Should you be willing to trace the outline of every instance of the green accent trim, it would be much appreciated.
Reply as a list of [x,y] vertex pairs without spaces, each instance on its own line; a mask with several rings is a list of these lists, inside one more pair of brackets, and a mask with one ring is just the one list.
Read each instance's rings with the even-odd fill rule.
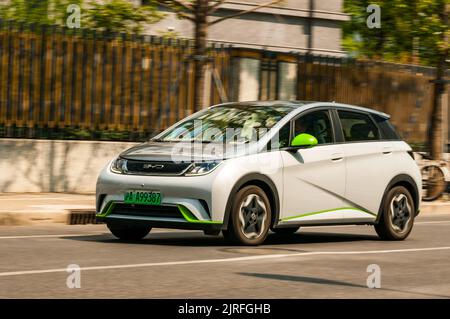
[[[190,210],[185,207],[181,205],[177,205],[177,207],[184,218],[187,222],[191,223],[212,224],[224,224],[222,223],[224,222],[220,221],[200,220],[195,217]],[[105,207],[102,212],[96,215],[96,217],[100,217],[103,218],[108,216],[112,211],[116,203],[117,202],[109,201],[105,206]]]
[[102,212],[96,215],[96,217],[105,217],[111,213],[115,205],[115,202],[111,201],[105,205],[105,207]]
[[296,136],[295,136],[291,143],[291,146],[297,147],[302,146],[312,147],[318,144],[318,143],[317,139],[313,136],[309,134],[303,133],[300,134]]
[[369,214],[373,216],[377,216],[377,215],[371,212],[353,207],[343,207],[339,208],[331,209],[307,213],[294,216],[281,219],[281,221],[286,221],[298,218],[306,217],[308,216],[320,214],[330,212],[350,209],[360,211]]
[[178,208],[181,213],[187,222],[192,223],[212,224],[221,224],[224,222],[219,221],[201,220],[197,219],[191,212],[190,210],[185,207],[181,205],[177,205]]

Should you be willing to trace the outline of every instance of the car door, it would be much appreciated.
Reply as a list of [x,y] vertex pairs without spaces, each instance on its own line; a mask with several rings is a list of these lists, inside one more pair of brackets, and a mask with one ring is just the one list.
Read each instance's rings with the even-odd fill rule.
[[369,113],[350,110],[337,110],[344,139],[343,148],[344,155],[346,159],[346,190],[345,195],[346,199],[355,209],[345,211],[343,217],[345,222],[358,222],[371,221],[375,220],[383,194],[392,174],[392,155],[393,149],[390,141],[385,141],[381,139],[381,132]]
[[342,221],[342,208],[346,206],[343,198],[345,191],[345,160],[341,145],[335,143],[335,134],[333,122],[333,118],[329,109],[323,108],[321,109],[308,111],[292,121],[291,136],[294,137],[301,133],[307,133],[313,135],[318,140],[318,144],[313,147],[299,150],[293,153],[286,151],[281,152],[284,166],[283,171],[284,188],[283,195],[283,209],[281,213],[281,223],[309,224],[330,223],[338,223]]

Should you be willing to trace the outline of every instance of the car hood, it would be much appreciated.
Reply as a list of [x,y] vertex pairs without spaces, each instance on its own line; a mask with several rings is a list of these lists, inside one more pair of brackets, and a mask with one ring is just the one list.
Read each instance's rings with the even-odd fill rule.
[[177,162],[209,161],[220,160],[243,155],[253,149],[253,146],[246,144],[236,144],[210,143],[206,143],[154,142],[150,141],[133,147],[120,154],[120,157],[131,160],[157,161],[172,162]]

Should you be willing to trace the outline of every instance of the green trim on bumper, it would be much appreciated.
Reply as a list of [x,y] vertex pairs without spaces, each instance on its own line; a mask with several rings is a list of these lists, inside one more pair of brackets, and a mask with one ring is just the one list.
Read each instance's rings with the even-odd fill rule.
[[195,217],[191,212],[190,210],[185,207],[181,205],[177,205],[178,208],[181,213],[187,222],[192,223],[212,224],[221,224],[224,222],[218,221],[200,220]]
[[377,215],[371,212],[363,210],[353,207],[340,207],[342,208],[338,208],[326,210],[322,210],[320,211],[307,213],[294,216],[281,219],[281,221],[286,221],[299,218],[315,215],[324,213],[342,210],[346,210],[349,209],[360,211],[368,214],[373,216],[377,216]]
[[104,209],[102,209],[104,210],[95,216],[97,217],[105,217],[111,213],[115,205],[115,202],[111,201],[106,204]]
[[[190,210],[185,207],[181,205],[177,205],[177,207],[180,212],[185,220],[189,223],[206,224],[223,224],[223,222],[222,221],[200,220],[194,216]],[[107,217],[112,211],[116,203],[117,202],[111,201],[105,205],[105,207],[102,212],[96,215],[96,217],[103,218]]]

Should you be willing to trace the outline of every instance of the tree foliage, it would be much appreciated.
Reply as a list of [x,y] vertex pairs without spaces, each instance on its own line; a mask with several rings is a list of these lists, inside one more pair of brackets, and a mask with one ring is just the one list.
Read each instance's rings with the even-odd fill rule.
[[102,2],[91,0],[9,0],[7,3],[0,5],[0,18],[7,20],[16,20],[30,23],[52,25],[65,25],[68,14],[67,9],[69,5],[74,4],[79,5],[81,9],[81,26],[94,29],[118,32],[132,32],[137,33],[141,32],[144,25],[154,23],[158,21],[163,17],[162,13],[158,12],[154,0],[146,1],[146,5],[138,6],[127,0],[106,0]]
[[[449,4],[449,0],[344,0],[344,11],[351,15],[351,20],[343,26],[344,37],[343,46],[352,55],[359,57],[377,59],[403,63],[419,63],[425,65],[436,65],[440,55],[448,49],[449,43],[443,42],[443,33],[450,33],[449,25],[442,24],[440,16],[443,1]],[[381,28],[368,28],[366,22],[369,14],[366,9],[369,4],[378,4],[381,9]]]
[[0,5],[0,18],[7,20],[14,20],[37,24],[54,24],[61,25],[65,22],[68,15],[67,8],[70,4],[82,5],[83,0],[10,0],[4,4]]
[[140,33],[144,25],[154,23],[160,20],[163,16],[163,14],[157,11],[155,5],[151,2],[147,1],[147,4],[140,6],[136,6],[128,0],[110,0],[103,4],[95,2],[91,2],[91,7],[86,12],[86,19],[88,27],[95,29],[118,32],[125,32],[130,31],[134,33]]

